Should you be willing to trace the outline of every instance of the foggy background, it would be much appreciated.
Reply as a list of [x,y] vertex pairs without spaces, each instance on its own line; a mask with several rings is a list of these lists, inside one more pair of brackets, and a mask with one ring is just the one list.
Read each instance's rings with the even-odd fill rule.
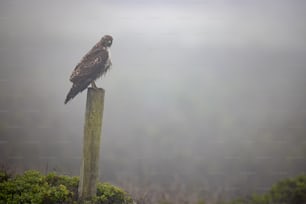
[[212,1],[97,1],[33,1],[12,0],[0,2],[0,157],[2,165],[18,172],[32,168],[44,172],[55,171],[70,175],[79,175],[82,145],[86,90],[64,106],[64,99],[71,85],[68,78],[75,66],[103,35],[110,34],[115,38],[111,49],[113,66],[104,78],[97,80],[97,85],[106,90],[101,152],[100,179],[120,186],[136,196],[146,192],[153,194],[165,192],[175,196],[182,194],[186,198],[226,198],[266,191],[277,180],[305,172],[306,134],[306,66],[306,3],[302,1]]

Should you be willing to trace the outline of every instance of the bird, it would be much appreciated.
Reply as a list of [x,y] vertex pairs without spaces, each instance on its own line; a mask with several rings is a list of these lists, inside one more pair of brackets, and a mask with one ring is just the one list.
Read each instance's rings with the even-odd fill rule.
[[70,80],[73,84],[70,90],[67,95],[64,103],[67,104],[67,102],[74,98],[76,95],[84,90],[91,84],[92,88],[98,88],[95,83],[95,80],[103,75],[108,71],[112,64],[110,50],[110,48],[113,42],[113,37],[110,35],[104,35],[101,39],[82,59],[76,66],[73,71],[70,77]]

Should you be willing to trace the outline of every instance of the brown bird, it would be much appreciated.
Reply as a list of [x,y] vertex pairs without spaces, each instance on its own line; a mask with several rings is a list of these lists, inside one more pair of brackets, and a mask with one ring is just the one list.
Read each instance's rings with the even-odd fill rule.
[[65,104],[79,93],[85,89],[91,84],[93,88],[97,88],[96,83],[95,85],[95,80],[107,72],[112,64],[111,60],[110,49],[109,49],[112,44],[113,40],[112,36],[108,35],[105,35],[82,59],[80,63],[77,64],[70,77],[70,80],[73,84],[70,90],[65,99]]

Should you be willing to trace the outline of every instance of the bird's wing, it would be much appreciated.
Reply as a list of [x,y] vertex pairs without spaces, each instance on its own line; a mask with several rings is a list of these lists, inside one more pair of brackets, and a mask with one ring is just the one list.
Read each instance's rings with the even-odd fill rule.
[[70,81],[74,83],[79,83],[85,80],[87,81],[90,80],[94,80],[98,77],[105,72],[104,68],[108,58],[108,54],[107,50],[100,48],[96,46],[88,52],[83,58],[80,63],[76,66],[72,73],[70,77]]

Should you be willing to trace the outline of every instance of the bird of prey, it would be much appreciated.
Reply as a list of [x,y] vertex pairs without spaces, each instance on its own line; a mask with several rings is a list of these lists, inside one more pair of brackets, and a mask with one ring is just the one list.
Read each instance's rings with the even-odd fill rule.
[[111,44],[112,46],[113,38],[109,35],[105,35],[82,59],[76,66],[71,75],[70,80],[73,84],[70,90],[65,99],[65,104],[79,93],[85,89],[91,84],[93,88],[97,88],[96,83],[95,85],[95,80],[107,72],[112,64],[111,60],[110,49]]

